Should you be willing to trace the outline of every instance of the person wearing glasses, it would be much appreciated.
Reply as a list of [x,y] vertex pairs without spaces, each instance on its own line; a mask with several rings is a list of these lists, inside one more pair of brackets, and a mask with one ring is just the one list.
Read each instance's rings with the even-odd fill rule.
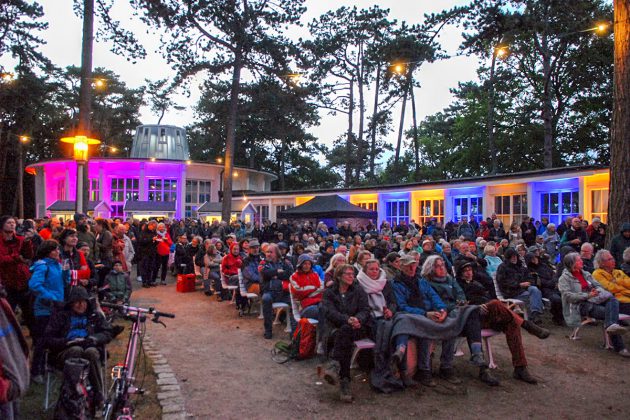
[[326,329],[330,332],[334,342],[331,356],[332,360],[324,372],[324,379],[331,385],[340,384],[340,400],[346,402],[351,402],[353,398],[350,389],[350,367],[354,341],[368,337],[370,330],[370,308],[367,294],[355,281],[354,266],[347,264],[341,264],[335,270],[333,286],[326,289],[322,299],[320,311],[327,325]]

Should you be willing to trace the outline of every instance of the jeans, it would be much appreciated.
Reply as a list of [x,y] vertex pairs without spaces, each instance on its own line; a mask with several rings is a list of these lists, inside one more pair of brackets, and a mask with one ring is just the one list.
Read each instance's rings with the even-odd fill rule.
[[157,276],[156,267],[156,256],[150,254],[142,257],[142,258],[139,264],[142,278],[144,284],[153,284]]
[[308,318],[318,320],[319,310],[319,305],[312,305],[305,308],[301,311],[300,316],[303,318]]
[[[204,292],[207,292],[211,291],[211,286],[214,285],[214,288],[217,293],[220,293],[221,289],[220,282],[220,276],[218,271],[211,271],[207,268],[204,269],[208,271],[207,278],[203,279],[203,284]],[[217,282],[219,285],[218,289],[217,287]]]
[[157,275],[161,268],[161,271],[160,276],[161,282],[165,282],[167,273],[168,265],[168,260],[169,256],[167,255],[163,256],[159,255],[157,255],[155,259],[154,275],[157,279]]
[[[431,372],[431,345],[434,340],[423,339],[419,341],[418,348],[418,369]],[[442,347],[440,359],[440,369],[448,369],[452,367],[455,351],[455,347],[457,342],[457,338],[453,338],[448,340],[443,340],[441,343]]]
[[[607,327],[619,321],[619,303],[617,299],[611,298],[604,304],[588,304],[588,303],[580,305],[580,311],[582,316],[584,317],[588,316],[600,320],[604,320],[604,326]],[[612,344],[615,351],[619,352],[625,348],[623,341],[620,335],[611,335],[610,338]]]
[[262,300],[265,334],[272,334],[272,325],[274,316],[272,304],[275,303],[285,303],[289,305],[287,312],[287,317],[289,317],[289,321],[291,326],[291,330],[294,331],[297,324],[291,313],[290,298],[287,292],[281,291],[268,291],[263,293]]
[[43,375],[45,372],[44,360],[45,348],[44,337],[46,328],[49,322],[50,316],[35,316],[34,323],[31,331],[33,342],[33,352],[31,370],[31,376]]
[[544,309],[544,305],[542,301],[542,294],[540,290],[535,286],[529,286],[528,289],[514,298],[528,303],[530,313],[537,313],[542,314]]

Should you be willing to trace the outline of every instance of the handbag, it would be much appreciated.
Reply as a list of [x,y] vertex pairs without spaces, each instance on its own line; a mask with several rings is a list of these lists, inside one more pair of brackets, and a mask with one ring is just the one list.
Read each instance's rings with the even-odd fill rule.
[[601,288],[596,289],[599,293],[597,296],[588,298],[588,302],[590,302],[594,304],[602,304],[606,302],[613,297],[612,293],[608,291]]

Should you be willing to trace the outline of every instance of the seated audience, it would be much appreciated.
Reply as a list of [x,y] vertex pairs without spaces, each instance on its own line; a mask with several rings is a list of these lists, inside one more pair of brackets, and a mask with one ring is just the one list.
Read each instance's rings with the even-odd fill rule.
[[605,289],[612,293],[619,302],[619,312],[630,315],[630,277],[621,270],[615,269],[615,259],[609,251],[605,250],[599,250],[595,256],[594,261],[595,269],[592,274],[593,278]]
[[305,318],[318,319],[319,309],[319,304],[322,298],[324,286],[318,274],[313,271],[313,266],[314,262],[312,258],[309,254],[303,254],[298,258],[296,270],[290,277],[290,290],[295,302],[300,307],[300,316]]

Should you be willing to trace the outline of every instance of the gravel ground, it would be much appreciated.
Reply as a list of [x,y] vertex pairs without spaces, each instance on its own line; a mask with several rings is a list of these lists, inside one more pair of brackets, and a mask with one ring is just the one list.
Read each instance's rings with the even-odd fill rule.
[[552,329],[552,337],[542,341],[524,332],[525,347],[531,371],[540,381],[536,386],[512,379],[511,359],[504,340],[500,335],[492,339],[495,359],[500,368],[493,372],[502,382],[500,387],[491,388],[479,382],[475,377],[476,369],[468,365],[464,358],[458,358],[455,365],[465,384],[459,387],[446,386],[442,381],[437,388],[412,390],[389,395],[380,394],[371,390],[364,372],[355,370],[352,386],[355,402],[351,404],[340,403],[336,389],[320,381],[316,376],[317,360],[297,361],[279,365],[271,360],[270,353],[275,341],[289,337],[280,325],[274,326],[274,340],[263,340],[262,322],[253,315],[240,318],[233,305],[205,296],[199,289],[193,293],[177,293],[172,278],[168,285],[135,290],[131,302],[143,306],[154,306],[160,310],[175,313],[176,319],[165,319],[167,329],[155,324],[148,324],[148,334],[167,359],[182,387],[187,413],[194,418],[202,419],[217,418],[225,419],[354,418],[370,419],[423,417],[450,418],[627,418],[630,411],[630,361],[601,348],[602,340],[601,327],[585,327],[580,341],[568,340],[569,328],[554,327],[547,318],[546,325]]

